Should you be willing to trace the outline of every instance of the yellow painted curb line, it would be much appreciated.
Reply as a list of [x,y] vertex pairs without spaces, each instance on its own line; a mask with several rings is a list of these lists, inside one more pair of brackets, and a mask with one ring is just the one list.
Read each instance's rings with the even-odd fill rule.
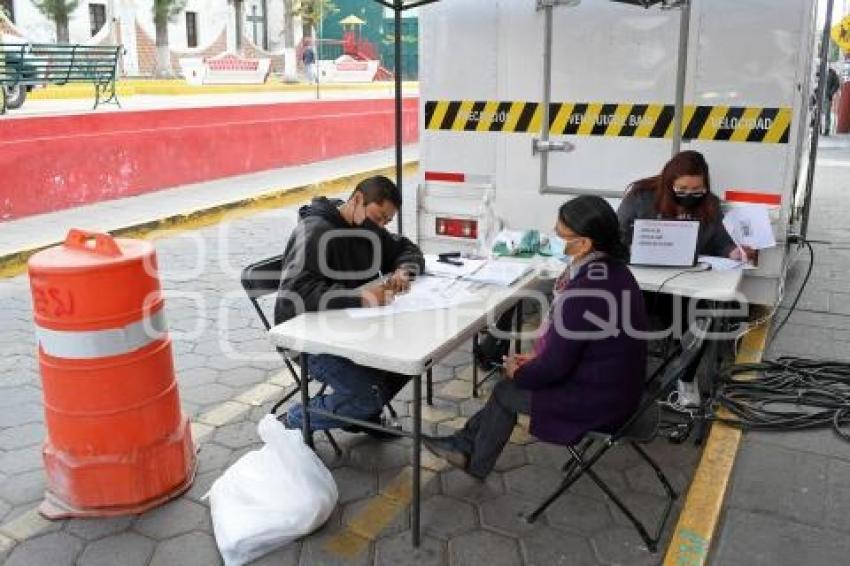
[[[720,519],[726,494],[728,490],[735,461],[743,435],[740,429],[721,423],[713,423],[700,461],[689,489],[674,532],[666,552],[663,566],[702,566],[707,563],[709,553]],[[772,319],[768,319],[748,333],[742,341],[735,363],[756,363],[761,361]],[[722,410],[717,415],[731,417],[727,411]]]
[[[321,194],[332,194],[345,191],[364,178],[374,175],[394,175],[395,170],[393,166],[358,173],[324,181],[316,184],[282,189],[272,190],[262,195],[202,208],[191,212],[171,215],[145,222],[108,231],[115,236],[154,239],[173,235],[178,232],[196,229],[217,224],[226,219],[231,220],[240,218],[266,210],[292,205]],[[32,246],[17,252],[0,257],[0,278],[13,277],[25,272],[28,259],[37,252],[62,242],[55,242],[45,245]],[[408,175],[414,174],[418,167],[418,161],[409,161],[404,165],[403,174]]]
[[[349,520],[341,531],[328,539],[323,545],[326,552],[340,559],[351,561],[365,553],[371,541],[376,540],[387,527],[402,513],[409,513],[412,496],[412,467],[407,466],[376,496],[369,499],[361,510]],[[420,478],[420,489],[424,489],[430,482],[437,478],[437,472],[422,467]]]
[[[317,86],[305,83],[294,83],[272,82],[255,85],[206,85],[198,86],[190,85],[181,80],[170,81],[164,80],[155,81],[119,80],[117,90],[119,98],[137,95],[184,95],[229,94],[267,92],[314,92]],[[27,98],[31,100],[86,99],[94,96],[94,87],[90,85],[72,85],[58,86],[52,85],[44,88],[35,89],[28,94]],[[359,91],[392,90],[394,83],[388,82],[362,83],[351,84],[329,83],[320,85],[320,90],[331,91]],[[417,81],[404,81],[403,88],[409,89],[419,86]]]

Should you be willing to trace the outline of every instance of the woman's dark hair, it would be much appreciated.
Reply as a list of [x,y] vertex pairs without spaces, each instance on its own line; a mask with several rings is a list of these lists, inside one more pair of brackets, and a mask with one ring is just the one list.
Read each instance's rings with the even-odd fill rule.
[[609,203],[603,197],[584,195],[569,200],[560,207],[558,214],[558,219],[577,235],[588,238],[593,242],[593,246],[596,251],[604,252],[617,259],[624,261],[628,261],[629,251],[621,239],[618,217]]
[[[673,187],[676,180],[683,176],[701,176],[704,180],[705,187],[710,193],[711,185],[708,165],[703,155],[697,151],[690,150],[680,152],[667,162],[659,175],[638,180],[630,185],[629,192],[638,191],[653,191],[655,195],[655,207],[662,218],[676,218],[682,210],[676,202]],[[704,198],[698,207],[688,212],[698,219],[704,222],[712,222],[719,213],[718,199],[712,198],[709,193],[708,198]]]

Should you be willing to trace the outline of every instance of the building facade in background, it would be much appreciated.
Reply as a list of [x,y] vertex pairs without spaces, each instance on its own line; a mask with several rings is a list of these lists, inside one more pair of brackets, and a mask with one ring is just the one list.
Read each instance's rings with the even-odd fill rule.
[[[210,57],[226,52],[239,52],[248,57],[273,57],[273,70],[281,71],[284,42],[285,0],[243,0],[242,5],[241,43],[236,41],[236,11],[231,0],[187,0],[184,9],[169,23],[168,32],[174,72],[180,72],[179,59],[183,57]],[[69,38],[71,43],[92,44],[123,44],[126,50],[122,68],[124,76],[148,76],[153,73],[156,59],[155,32],[152,11],[153,0],[82,0],[69,19]],[[342,20],[353,15],[365,22],[355,31],[376,48],[374,54],[385,68],[394,71],[395,65],[392,43],[394,39],[392,13],[373,0],[334,0],[332,9],[322,15],[324,20],[313,31],[323,39],[341,41],[345,32]],[[0,7],[8,20],[0,30],[7,36],[20,36],[29,42],[56,42],[56,26],[37,9],[31,0],[0,0]],[[413,79],[417,75],[418,51],[418,21],[415,13],[406,13],[403,22],[403,77]],[[300,48],[303,32],[301,18],[296,14],[293,18],[293,34],[295,46]],[[332,59],[340,55],[330,45],[320,48],[320,57]]]

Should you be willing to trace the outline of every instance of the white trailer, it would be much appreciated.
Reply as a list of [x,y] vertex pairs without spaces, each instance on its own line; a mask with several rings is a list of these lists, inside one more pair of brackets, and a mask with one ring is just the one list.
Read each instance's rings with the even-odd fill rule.
[[778,247],[761,252],[758,269],[747,273],[742,290],[751,303],[770,305],[778,299],[793,237],[799,223],[814,104],[813,95],[816,1],[800,0],[441,0],[420,10],[420,175],[416,195],[416,235],[426,251],[473,250],[483,189],[494,188],[496,212],[510,228],[551,231],[559,204],[577,194],[595,194],[610,198],[615,206],[630,181],[656,174],[678,148],[702,151],[710,164],[712,189],[727,206],[756,202],[768,205]]

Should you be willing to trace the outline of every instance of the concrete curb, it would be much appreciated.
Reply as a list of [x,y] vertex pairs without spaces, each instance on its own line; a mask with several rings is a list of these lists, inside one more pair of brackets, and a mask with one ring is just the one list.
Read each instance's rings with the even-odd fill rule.
[[[276,81],[257,85],[214,85],[192,86],[182,81],[148,81],[118,80],[117,89],[119,98],[137,95],[190,95],[277,92],[314,92],[317,86],[307,83],[285,83]],[[59,87],[53,86],[34,90],[28,94],[28,100],[85,99],[94,97],[94,89],[89,85],[71,85]],[[330,91],[346,90],[367,92],[392,88],[392,83],[386,82],[374,83],[337,83],[321,84],[319,89]],[[404,81],[403,88],[409,88],[418,85],[417,81]]]
[[[217,224],[225,218],[230,219],[245,216],[265,210],[290,205],[320,194],[341,192],[368,176],[384,174],[392,178],[395,172],[395,166],[390,166],[325,180],[315,184],[271,190],[260,195],[198,208],[189,212],[169,215],[147,221],[112,229],[108,232],[115,236],[155,239],[159,235],[173,235],[175,231],[183,231]],[[57,241],[52,243],[33,246],[0,256],[0,278],[6,278],[18,275],[25,271],[28,259],[37,252],[61,243]],[[418,166],[418,159],[405,162],[403,171],[405,175],[413,174]]]
[[[740,429],[721,423],[713,423],[704,450],[690,486],[663,561],[663,566],[702,566],[707,564],[712,544],[719,525],[735,462],[744,435]],[[772,318],[756,327],[745,336],[741,343],[735,363],[757,363],[762,360]],[[719,416],[731,416],[727,411],[721,409]]]

